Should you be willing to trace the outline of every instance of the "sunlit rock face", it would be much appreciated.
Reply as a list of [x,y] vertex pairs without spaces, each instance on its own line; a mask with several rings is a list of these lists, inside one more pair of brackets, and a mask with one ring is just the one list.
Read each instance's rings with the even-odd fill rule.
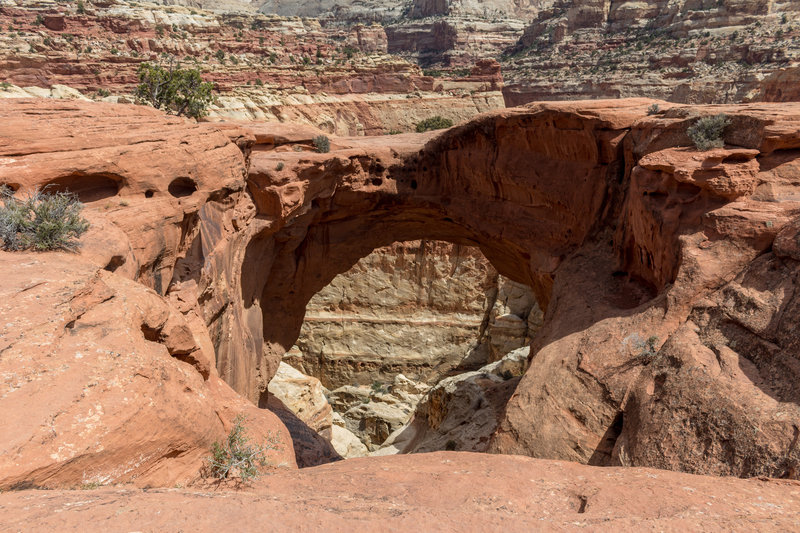
[[326,387],[333,389],[346,385],[371,385],[376,382],[390,384],[399,373],[414,381],[434,384],[446,375],[479,367],[524,344],[542,317],[529,288],[501,277],[477,249],[438,241],[412,241],[381,248],[361,260],[349,271],[338,276],[309,302],[303,327],[295,348],[287,354],[285,361],[322,381]]

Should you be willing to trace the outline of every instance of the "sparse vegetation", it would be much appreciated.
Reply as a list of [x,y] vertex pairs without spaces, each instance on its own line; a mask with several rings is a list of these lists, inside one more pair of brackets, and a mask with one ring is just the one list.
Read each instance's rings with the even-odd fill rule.
[[655,115],[659,113],[660,109],[658,104],[655,103],[648,107],[647,114],[650,115]]
[[453,126],[452,120],[443,117],[436,115],[438,116],[431,117],[420,122],[416,126],[416,131],[419,133],[433,130],[449,128]]
[[212,456],[208,458],[210,475],[219,479],[227,479],[237,474],[242,481],[246,481],[257,478],[260,474],[260,468],[267,466],[266,453],[267,449],[278,449],[273,439],[268,439],[267,446],[252,443],[246,434],[246,430],[244,426],[246,419],[242,414],[234,419],[232,429],[223,443],[215,442],[212,448]]
[[36,190],[23,199],[16,198],[10,188],[0,185],[0,201],[4,204],[0,208],[0,244],[4,249],[12,251],[30,249],[41,251],[54,250],[73,250],[78,246],[77,239],[88,230],[89,224],[81,215],[83,206],[74,195],[66,192],[47,193]]
[[84,3],[82,0],[78,0],[76,7],[77,13],[79,14],[83,14],[87,13],[85,8]]
[[278,164],[277,162],[276,169],[277,171],[281,171],[283,170],[285,165],[284,164],[283,162],[279,162]]
[[320,135],[313,138],[312,142],[315,148],[318,153],[328,153],[330,150],[330,141],[328,137],[324,135]]
[[687,134],[698,150],[705,151],[714,148],[720,148],[724,147],[724,130],[731,123],[726,114],[719,114],[717,115],[704,117],[699,119],[687,130]]
[[199,118],[206,115],[209,106],[213,100],[212,90],[213,84],[202,80],[199,70],[176,68],[172,62],[166,68],[158,64],[142,63],[139,68],[138,73],[140,83],[137,88],[135,94],[137,102],[147,104],[179,116],[183,115],[195,118]]
[[650,336],[647,340],[639,339],[636,343],[636,347],[639,351],[638,356],[644,358],[651,358],[656,356],[658,350],[657,350],[656,346],[660,339],[656,336]]

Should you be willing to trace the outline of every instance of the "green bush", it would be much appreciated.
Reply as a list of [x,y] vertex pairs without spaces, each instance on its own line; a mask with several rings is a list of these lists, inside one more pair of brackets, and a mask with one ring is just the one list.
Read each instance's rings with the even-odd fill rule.
[[660,112],[660,108],[658,104],[655,103],[648,107],[647,114],[650,115],[655,115],[659,113]]
[[138,69],[139,83],[134,94],[138,103],[144,103],[179,116],[184,115],[194,118],[199,118],[207,114],[209,106],[213,100],[212,90],[213,84],[202,80],[199,70],[176,68],[171,61],[167,68],[157,64],[142,63]]
[[449,128],[453,126],[452,120],[443,117],[436,115],[438,116],[431,117],[420,122],[416,126],[416,131],[420,133],[432,130],[436,130],[440,129]]
[[704,117],[699,119],[687,130],[687,134],[694,144],[697,149],[704,151],[714,148],[720,148],[724,147],[724,141],[723,137],[725,128],[731,123],[725,114],[719,114],[717,115]]
[[324,135],[321,135],[314,137],[312,141],[316,151],[320,153],[328,153],[330,150],[330,141],[328,137]]
[[73,194],[61,192],[49,194],[36,190],[23,199],[15,198],[11,189],[0,185],[0,201],[4,204],[0,208],[0,243],[5,250],[17,250],[32,249],[41,251],[61,249],[72,250],[79,244],[75,241],[88,230],[89,224],[81,215],[83,206]]
[[267,465],[266,456],[266,449],[276,449],[274,442],[269,442],[267,446],[252,444],[246,434],[244,424],[246,420],[243,415],[238,415],[234,420],[234,425],[225,441],[221,443],[214,443],[212,450],[212,456],[208,458],[210,475],[219,479],[226,479],[237,473],[243,482],[260,476],[260,468]]

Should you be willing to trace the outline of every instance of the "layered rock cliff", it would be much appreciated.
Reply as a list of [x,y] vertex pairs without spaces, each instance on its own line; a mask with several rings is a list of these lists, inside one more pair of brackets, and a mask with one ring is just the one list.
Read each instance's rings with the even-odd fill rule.
[[423,74],[417,65],[387,53],[387,36],[380,26],[358,25],[346,28],[323,28],[317,20],[204,10],[199,8],[123,2],[85,3],[81,14],[75,6],[24,0],[0,4],[0,56],[0,97],[59,96],[70,98],[90,98],[129,103],[138,80],[136,72],[141,62],[177,60],[182,65],[200,69],[204,80],[214,82],[217,99],[210,112],[210,120],[278,120],[311,124],[328,132],[348,135],[379,134],[412,130],[419,121],[437,114],[461,122],[480,112],[503,107],[499,69],[489,72],[479,67],[472,76],[462,79],[437,79]]
[[538,13],[503,62],[508,83],[504,92],[507,104],[513,106],[536,100],[603,98],[645,96],[686,103],[727,103],[747,101],[796,101],[800,94],[783,80],[788,76],[796,81],[800,49],[800,6],[793,2],[750,2],[727,0],[719,2],[639,2],[615,1],[589,2],[555,1]]

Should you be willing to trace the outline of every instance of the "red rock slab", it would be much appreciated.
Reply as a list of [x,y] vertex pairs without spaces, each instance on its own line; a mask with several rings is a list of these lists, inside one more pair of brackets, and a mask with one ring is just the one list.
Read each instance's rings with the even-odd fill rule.
[[242,491],[181,489],[135,490],[123,487],[81,491],[13,492],[0,495],[0,512],[8,531],[79,531],[101,527],[115,531],[342,531],[543,531],[562,530],[605,531],[791,531],[800,528],[800,483],[794,481],[705,477],[643,468],[604,468],[510,456],[496,456],[457,452],[441,452],[415,455],[356,459],[293,472],[277,471]]

